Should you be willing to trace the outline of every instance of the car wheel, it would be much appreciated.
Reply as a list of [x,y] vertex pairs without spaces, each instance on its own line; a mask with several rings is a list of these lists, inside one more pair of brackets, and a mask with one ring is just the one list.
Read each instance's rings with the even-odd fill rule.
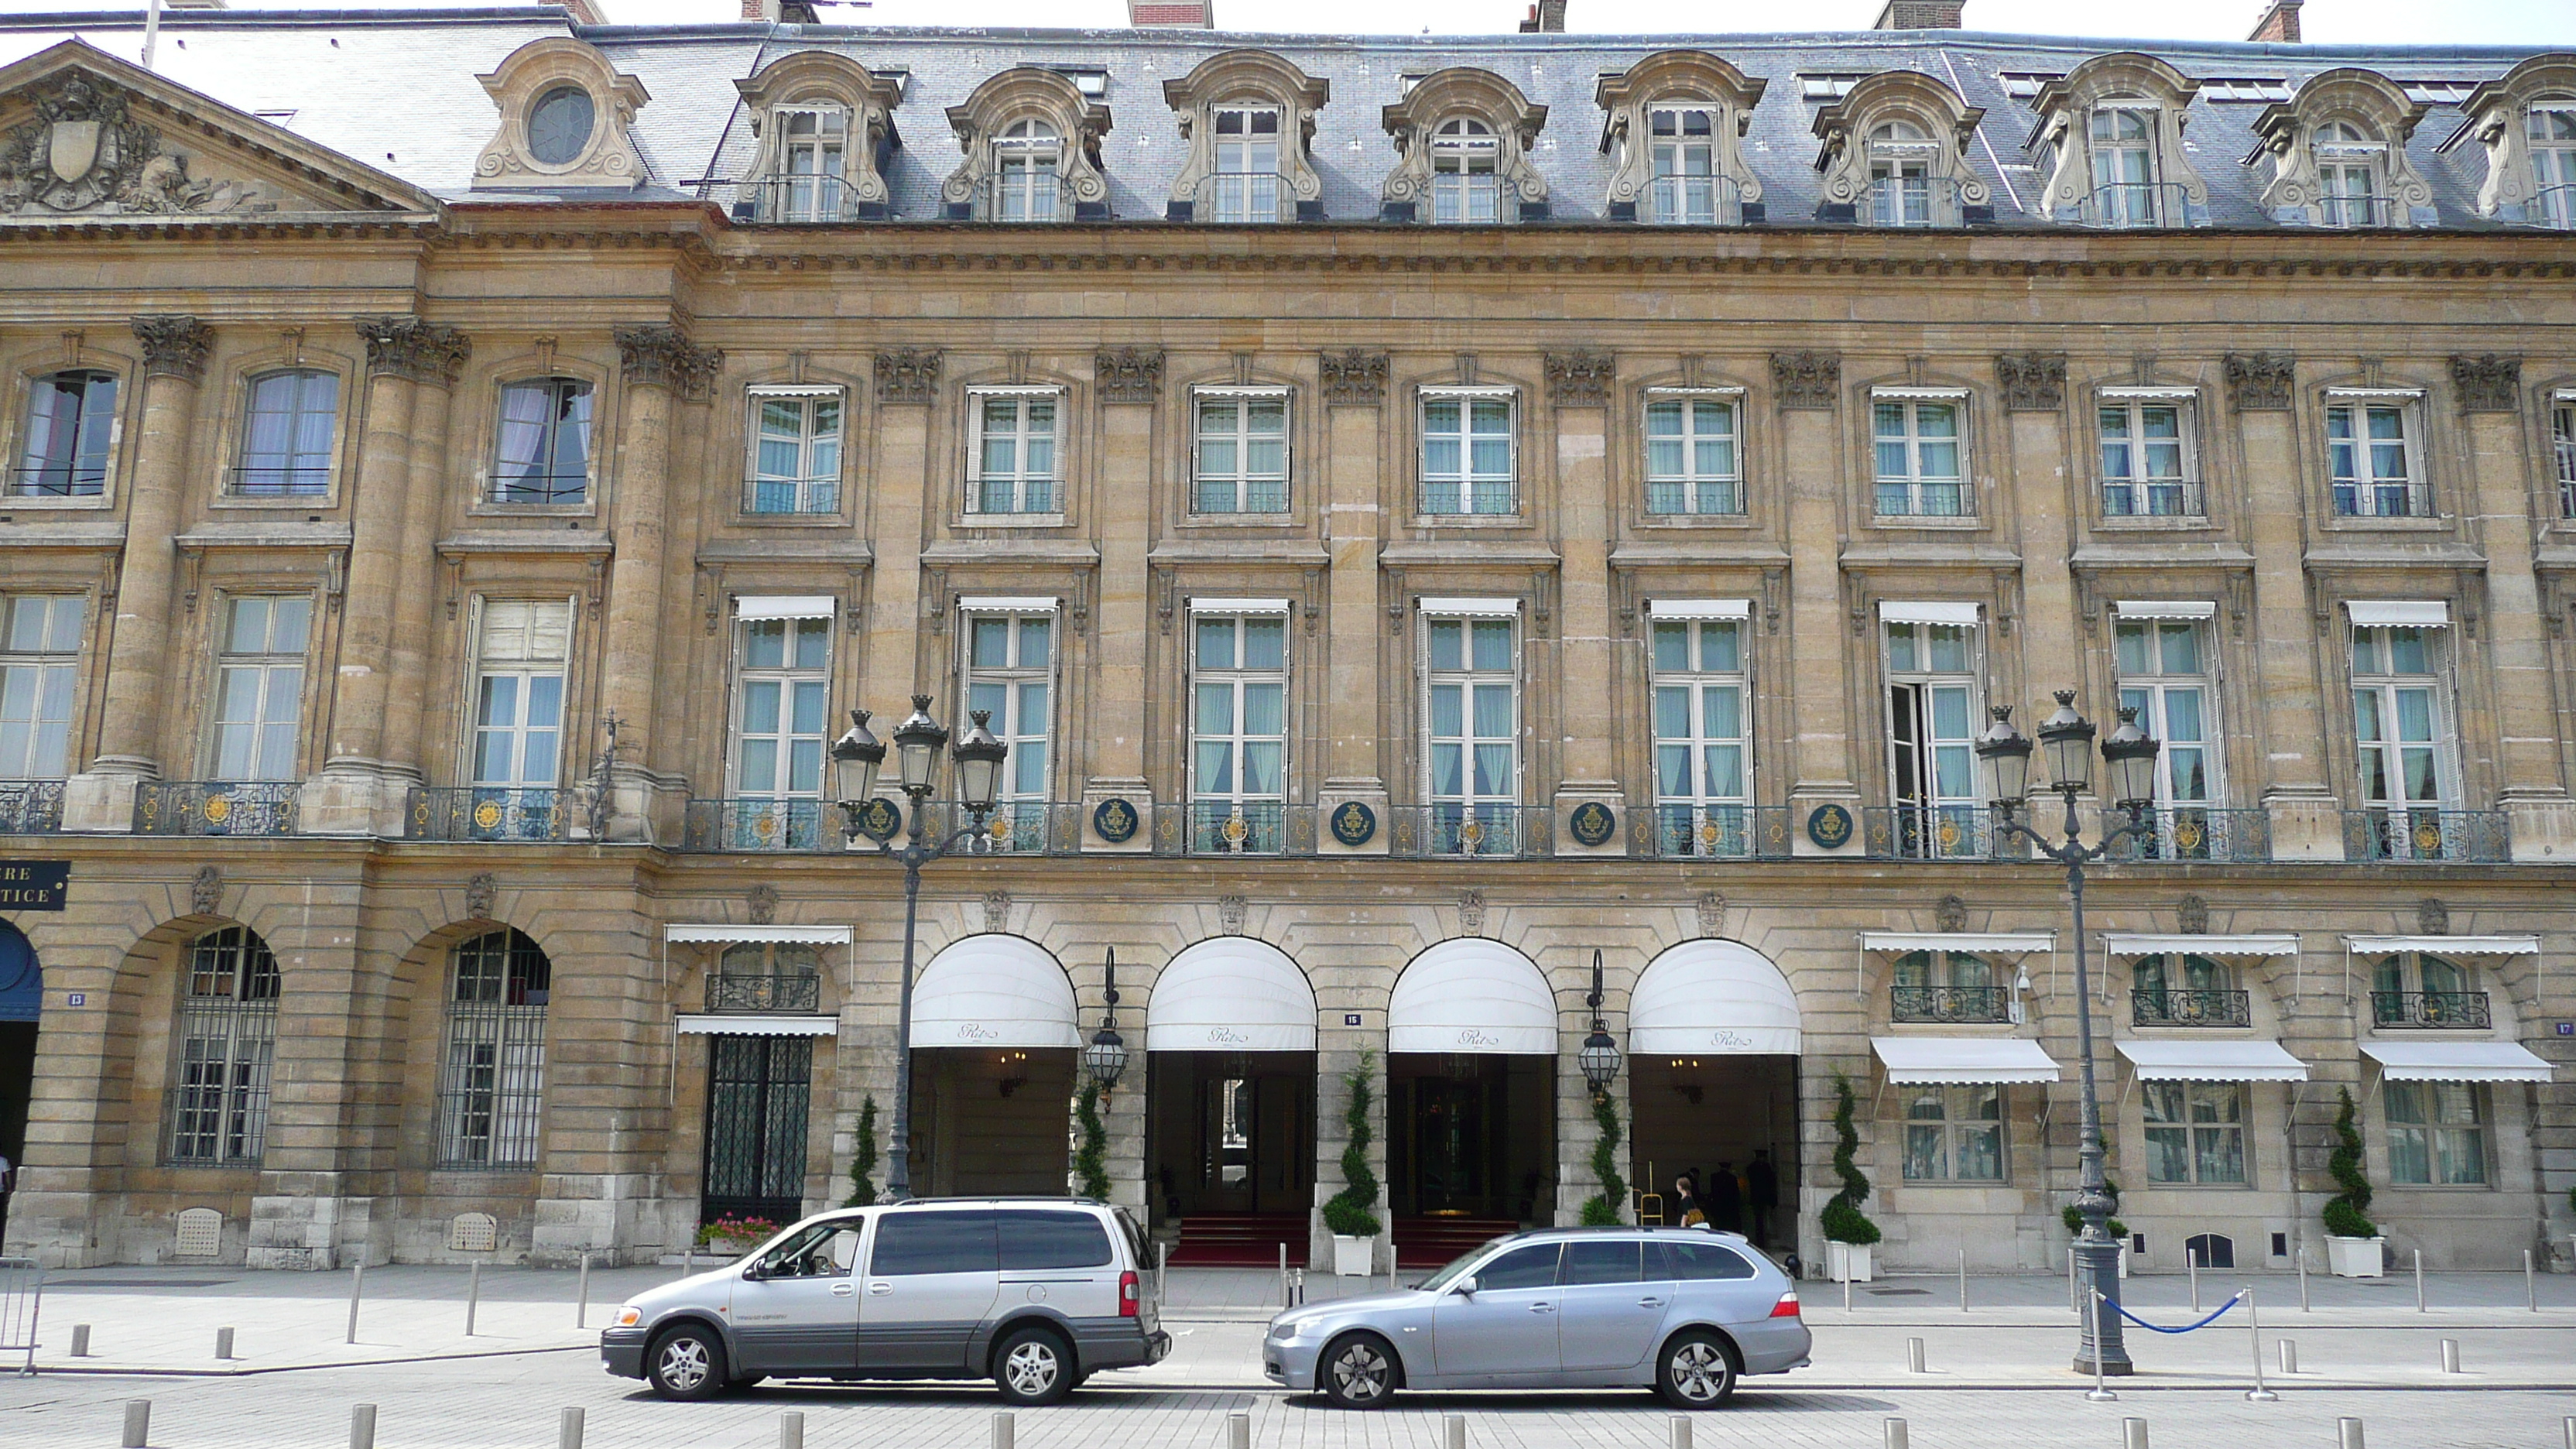
[[1385,1340],[1372,1334],[1354,1334],[1332,1343],[1318,1359],[1317,1385],[1330,1404],[1343,1409],[1375,1409],[1385,1406],[1395,1388],[1397,1376],[1395,1353]]
[[647,1355],[648,1380],[656,1392],[666,1398],[681,1400],[710,1400],[728,1387],[722,1342],[713,1330],[699,1325],[682,1325],[658,1339]]
[[996,1349],[993,1360],[994,1378],[1002,1397],[1016,1405],[1043,1405],[1060,1401],[1071,1392],[1077,1377],[1068,1348],[1060,1337],[1047,1329],[1031,1327],[1011,1332]]
[[1712,1409],[1725,1403],[1732,1395],[1739,1372],[1731,1346],[1715,1334],[1697,1331],[1679,1334],[1665,1346],[1658,1364],[1657,1392],[1669,1405],[1686,1410]]

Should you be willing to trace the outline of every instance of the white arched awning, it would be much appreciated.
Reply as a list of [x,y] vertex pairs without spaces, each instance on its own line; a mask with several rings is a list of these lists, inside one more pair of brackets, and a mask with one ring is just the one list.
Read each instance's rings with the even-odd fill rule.
[[1796,997],[1781,971],[1765,956],[1742,943],[1703,938],[1682,943],[1663,951],[1647,966],[1632,994],[1629,1015],[1629,1052],[1638,1055],[1691,1054],[1798,1055],[1801,1050],[1801,1016]]
[[1072,982],[1062,966],[1047,951],[1021,936],[991,933],[968,936],[943,949],[923,970],[914,987],[912,1043],[914,1047],[1080,1047]]
[[1147,1006],[1147,1051],[1311,1052],[1317,1049],[1316,1001],[1306,975],[1284,952],[1263,942],[1239,936],[1206,940],[1183,950],[1166,965],[1153,983]]
[[1397,980],[1388,1009],[1388,1052],[1553,1055],[1557,1049],[1557,1012],[1553,994],[1539,968],[1523,953],[1490,939],[1460,938],[1433,945],[1408,965]]

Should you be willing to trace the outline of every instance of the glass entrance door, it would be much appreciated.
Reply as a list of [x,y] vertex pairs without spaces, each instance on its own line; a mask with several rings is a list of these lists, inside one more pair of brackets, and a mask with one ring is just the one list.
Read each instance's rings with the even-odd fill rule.
[[1482,1214],[1488,1210],[1487,1084],[1483,1079],[1423,1078],[1413,1083],[1414,1194],[1417,1212],[1423,1215]]
[[711,1223],[725,1216],[762,1219],[783,1226],[802,1217],[813,1039],[807,1036],[710,1036],[705,1170],[702,1189],[701,1223]]

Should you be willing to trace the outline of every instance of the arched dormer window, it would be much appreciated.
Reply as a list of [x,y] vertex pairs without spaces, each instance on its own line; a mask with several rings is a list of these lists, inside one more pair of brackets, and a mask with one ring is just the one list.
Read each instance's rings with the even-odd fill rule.
[[640,79],[618,72],[603,51],[570,36],[550,36],[529,42],[507,56],[492,73],[476,76],[502,116],[499,129],[477,158],[473,184],[476,190],[636,187],[646,180],[646,167],[629,134],[636,112],[651,99]]
[[2480,214],[2500,221],[2576,231],[2576,53],[2560,52],[2530,57],[2498,79],[2478,86],[2463,101],[2464,124],[2438,147],[2446,153],[2474,139],[2486,149],[2487,172],[2476,202]]
[[2405,144],[2428,109],[2382,75],[2355,67],[2326,72],[2303,83],[2288,101],[2267,106],[2253,124],[2261,145],[2246,159],[2249,165],[2268,154],[2274,174],[2262,194],[2262,203],[2281,223],[2345,228],[2428,226],[2436,221],[2430,188],[2406,157]]
[[730,211],[737,222],[817,224],[883,219],[890,214],[883,169],[898,141],[890,114],[903,97],[902,77],[872,73],[844,55],[819,51],[792,53],[736,84],[750,112],[759,147],[742,171]]
[[2182,141],[2189,105],[2200,84],[2157,58],[2130,51],[2086,59],[2062,77],[2042,84],[2032,103],[2040,119],[2025,144],[2050,173],[2038,207],[2050,219],[2107,228],[2175,228],[2208,224],[2207,189]]
[[1185,77],[1164,82],[1166,101],[1177,114],[1190,150],[1169,194],[1168,219],[1242,224],[1322,219],[1320,178],[1312,163],[1311,146],[1318,113],[1329,98],[1329,87],[1278,56],[1256,50],[1234,50],[1211,56]]
[[1596,85],[1596,101],[1606,114],[1601,149],[1615,159],[1607,200],[1609,218],[1669,225],[1734,225],[1763,219],[1762,187],[1743,159],[1740,141],[1767,84],[1704,52],[1676,50],[1649,56],[1622,74],[1603,76]]
[[1946,83],[1916,72],[1896,71],[1872,75],[1855,84],[1845,97],[1818,110],[1812,129],[1822,143],[1816,166],[1824,176],[1817,219],[1887,227],[1951,228],[1992,219],[1988,185],[1966,164],[1966,148],[1984,111],[1966,105]]
[[1112,124],[1108,108],[1084,96],[1071,78],[1057,71],[1023,65],[988,79],[962,104],[946,110],[966,159],[942,184],[942,203],[947,218],[1019,222],[1110,219],[1108,188],[1100,163],[1101,140]]
[[2534,105],[2526,117],[2526,130],[2536,183],[2532,220],[2555,229],[2576,230],[2576,96],[2550,98],[2552,104]]
[[1548,215],[1548,185],[1528,159],[1548,108],[1530,103],[1511,82],[1490,72],[1455,66],[1419,79],[1400,102],[1383,108],[1382,121],[1401,157],[1381,189],[1384,220],[1458,224],[1491,224],[1543,219]]

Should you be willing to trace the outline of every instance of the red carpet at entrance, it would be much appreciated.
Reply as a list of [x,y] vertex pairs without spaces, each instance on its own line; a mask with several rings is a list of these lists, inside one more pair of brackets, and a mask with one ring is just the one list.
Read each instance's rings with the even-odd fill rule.
[[1518,1231],[1521,1225],[1513,1220],[1463,1217],[1412,1217],[1394,1219],[1393,1233],[1399,1269],[1438,1268],[1493,1238]]
[[1306,1214],[1198,1214],[1183,1218],[1179,1239],[1167,1261],[1173,1266],[1204,1267],[1278,1267],[1281,1243],[1288,1245],[1288,1264],[1304,1267],[1311,1222]]

